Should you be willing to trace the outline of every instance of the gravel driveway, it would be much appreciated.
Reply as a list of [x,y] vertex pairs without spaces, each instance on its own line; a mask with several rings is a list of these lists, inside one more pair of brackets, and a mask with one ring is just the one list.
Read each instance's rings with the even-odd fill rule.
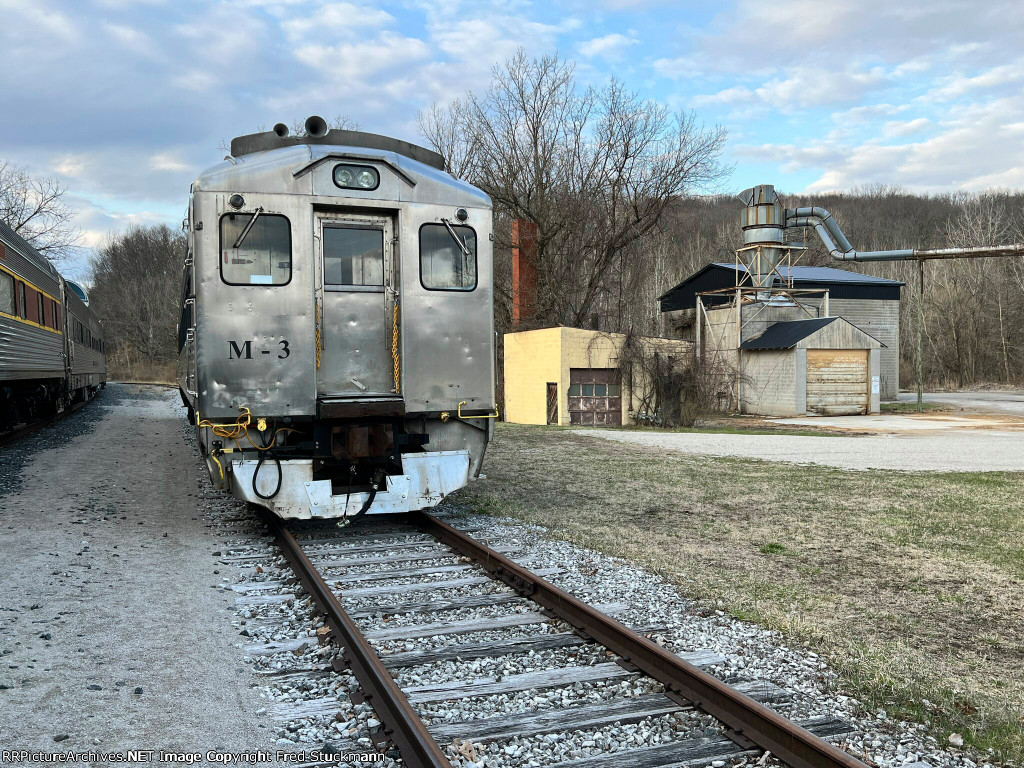
[[580,429],[578,434],[635,445],[692,454],[780,461],[801,464],[818,464],[849,469],[876,469],[942,471],[1024,471],[1024,433],[973,431],[950,431],[913,435],[882,435],[858,437],[833,436],[753,435],[709,433],[655,432],[623,430]]

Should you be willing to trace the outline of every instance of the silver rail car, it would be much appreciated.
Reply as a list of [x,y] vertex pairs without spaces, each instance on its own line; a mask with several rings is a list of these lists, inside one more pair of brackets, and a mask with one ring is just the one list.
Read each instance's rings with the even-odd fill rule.
[[89,398],[106,382],[106,370],[101,325],[88,304],[88,298],[80,286],[63,278],[48,260],[5,224],[0,221],[0,432],[60,411],[72,402]]
[[428,508],[478,475],[496,415],[492,275],[492,205],[485,193],[444,173],[440,155],[399,140],[355,131],[328,130],[320,118],[309,118],[305,137],[288,137],[286,128],[235,138],[226,161],[201,174],[192,187],[186,223],[189,248],[183,271],[178,383],[216,486],[285,518],[353,518],[363,514],[397,513]]

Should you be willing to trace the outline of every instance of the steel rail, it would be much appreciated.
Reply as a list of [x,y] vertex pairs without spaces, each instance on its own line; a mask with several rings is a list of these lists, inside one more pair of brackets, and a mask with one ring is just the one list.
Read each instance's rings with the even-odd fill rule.
[[303,550],[298,542],[281,520],[269,514],[265,516],[279,546],[304,587],[325,615],[330,626],[343,650],[343,658],[360,685],[362,695],[373,708],[387,736],[399,750],[404,765],[414,768],[452,768],[450,763],[386,668]]
[[732,732],[727,735],[741,745],[761,747],[794,768],[866,768],[865,764],[702,670],[688,663],[488,547],[482,543],[425,512],[410,513],[410,520],[443,543],[475,561],[495,577],[565,621],[581,633],[619,655],[626,663],[665,685],[667,695],[675,700],[684,699],[721,722]]

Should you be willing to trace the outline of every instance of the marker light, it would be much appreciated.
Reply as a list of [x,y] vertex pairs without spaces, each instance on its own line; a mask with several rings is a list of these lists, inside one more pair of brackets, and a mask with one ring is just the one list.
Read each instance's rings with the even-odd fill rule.
[[334,183],[339,187],[349,189],[357,189],[367,191],[375,189],[379,186],[380,180],[379,173],[375,168],[368,166],[340,164],[334,167],[333,175]]

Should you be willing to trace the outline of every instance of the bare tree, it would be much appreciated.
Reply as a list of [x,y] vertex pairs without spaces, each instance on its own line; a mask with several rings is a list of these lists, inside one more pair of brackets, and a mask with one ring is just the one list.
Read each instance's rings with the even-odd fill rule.
[[133,367],[141,363],[148,373],[155,367],[171,365],[175,356],[175,327],[178,316],[179,283],[186,247],[185,236],[164,225],[149,227],[132,227],[122,234],[110,236],[92,260],[93,280],[90,298],[104,325],[112,360],[125,368],[117,374],[134,374]]
[[16,232],[39,252],[52,261],[59,261],[69,255],[80,243],[81,235],[73,222],[76,211],[65,202],[66,188],[57,179],[31,176],[24,168],[0,160],[0,219]]
[[[670,114],[664,106],[641,98],[616,81],[601,88],[579,88],[572,64],[551,56],[530,60],[522,50],[494,71],[492,85],[484,95],[467,94],[464,100],[434,107],[419,116],[420,128],[429,143],[449,159],[449,167],[491,195],[499,222],[524,219],[537,225],[538,278],[538,322],[585,325],[609,294],[616,269],[631,246],[655,233],[671,201],[711,186],[726,173],[719,159],[725,139],[725,129],[704,130],[691,113]],[[509,228],[495,228],[498,249],[510,247]]]

